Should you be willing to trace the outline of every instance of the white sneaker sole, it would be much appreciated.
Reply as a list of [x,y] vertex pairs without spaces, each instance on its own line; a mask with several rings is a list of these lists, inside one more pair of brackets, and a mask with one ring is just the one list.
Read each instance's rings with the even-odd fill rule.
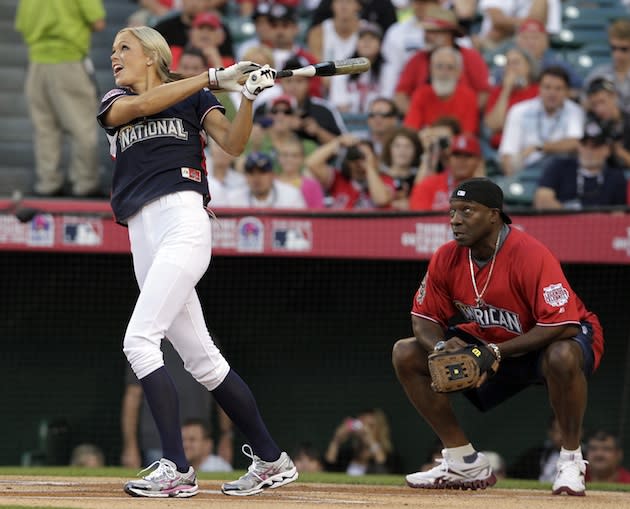
[[407,485],[412,488],[421,489],[442,489],[469,490],[485,489],[495,485],[497,480],[493,473],[491,476],[485,479],[466,481],[437,480],[432,483],[425,483],[415,482],[407,480]]
[[554,489],[552,492],[553,495],[561,495],[565,493],[570,496],[585,496],[586,494],[585,490],[582,490],[576,491],[567,486],[561,486],[561,487]]
[[165,491],[155,492],[140,489],[125,485],[124,490],[125,492],[133,497],[158,498],[188,498],[197,495],[199,491],[198,485],[184,489],[175,489],[169,492]]
[[225,490],[222,485],[222,493],[229,496],[249,496],[259,494],[268,489],[275,489],[295,481],[299,475],[295,467],[291,470],[271,477],[263,481],[259,484],[249,490]]

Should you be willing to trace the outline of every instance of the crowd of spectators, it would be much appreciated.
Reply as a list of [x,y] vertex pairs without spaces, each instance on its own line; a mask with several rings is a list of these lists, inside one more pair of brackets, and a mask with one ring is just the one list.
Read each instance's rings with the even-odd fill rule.
[[[245,58],[280,69],[294,69],[314,62],[363,56],[370,60],[372,69],[362,74],[320,78],[291,77],[282,79],[255,100],[255,127],[244,155],[230,159],[207,147],[210,188],[214,207],[239,207],[251,202],[261,206],[296,206],[317,209],[439,210],[445,208],[445,198],[461,177],[486,175],[502,186],[521,175],[533,175],[539,185],[526,204],[541,209],[623,206],[630,203],[626,175],[630,166],[630,131],[625,126],[630,109],[630,18],[611,19],[601,30],[601,40],[609,39],[609,60],[582,74],[568,63],[562,47],[554,44],[563,28],[564,1],[560,0],[261,0],[137,0],[139,10],[129,18],[129,24],[151,24],[165,37],[173,53],[173,70],[189,76],[200,68],[226,66]],[[291,186],[301,192],[301,200],[250,199],[259,176],[270,181],[269,190]],[[230,117],[238,106],[238,94],[223,93],[219,97]]]

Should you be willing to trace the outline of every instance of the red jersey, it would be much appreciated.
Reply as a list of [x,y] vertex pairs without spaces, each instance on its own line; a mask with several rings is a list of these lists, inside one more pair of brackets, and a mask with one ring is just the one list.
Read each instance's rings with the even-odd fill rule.
[[459,184],[455,182],[449,171],[447,170],[443,172],[428,176],[413,186],[409,200],[409,210],[415,210],[432,211],[449,210],[450,206],[450,197],[455,186]]
[[477,134],[479,124],[477,96],[473,90],[460,82],[456,87],[454,92],[448,99],[443,99],[437,96],[430,84],[423,85],[415,90],[412,96],[409,108],[404,120],[404,125],[413,129],[421,129],[431,124],[443,116],[452,116],[459,119],[463,133]]
[[[630,484],[630,472],[624,468],[620,466],[617,470],[616,478],[613,482],[617,483]],[[587,465],[587,469],[585,477],[585,482],[590,482],[591,478],[590,471]]]
[[[483,298],[486,305],[480,308],[476,306],[476,297],[471,278],[469,259],[469,248],[460,246],[454,241],[446,243],[435,252],[414,299],[412,310],[413,315],[435,322],[446,328],[448,320],[459,311],[465,320],[458,328],[487,342],[500,343],[524,334],[536,326],[546,327],[550,326],[579,325],[583,321],[590,323],[593,333],[594,368],[598,367],[603,351],[604,342],[602,328],[596,315],[588,310],[570,286],[557,259],[543,244],[528,234],[512,227],[496,256],[495,267]],[[478,288],[484,288],[491,263],[479,268],[473,261],[473,268]]]
[[[333,198],[333,202],[330,207],[337,209],[367,209],[384,208],[382,207],[376,207],[370,197],[367,188],[367,183],[364,188],[357,182],[346,179],[339,171],[335,170],[332,182],[328,190],[328,194]],[[380,174],[381,179],[392,191],[392,196],[394,196],[395,188],[394,182],[392,178],[384,174]]]

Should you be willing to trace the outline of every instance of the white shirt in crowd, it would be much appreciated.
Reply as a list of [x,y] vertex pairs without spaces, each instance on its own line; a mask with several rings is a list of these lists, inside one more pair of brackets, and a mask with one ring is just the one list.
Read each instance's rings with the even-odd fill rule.
[[[562,107],[553,114],[549,115],[545,110],[540,96],[516,104],[509,109],[506,119],[499,151],[500,156],[507,155],[517,157],[526,147],[541,145],[547,142],[571,138],[581,139],[583,134],[584,114],[582,108],[571,100],[566,99]],[[520,163],[523,167],[541,160],[544,154],[536,150]]]
[[[480,36],[485,36],[489,31],[492,24],[490,18],[485,12],[488,8],[497,8],[503,11],[507,16],[523,18],[526,17],[531,7],[532,0],[480,0],[478,10],[483,13],[483,18],[480,30]],[[547,0],[547,17],[546,26],[548,33],[553,34],[559,33],[562,27],[561,10],[561,5],[560,0]]]
[[268,196],[265,200],[259,200],[253,196],[249,188],[239,189],[227,193],[225,206],[231,207],[248,208],[279,208],[302,209],[306,208],[306,204],[300,190],[292,185],[276,180],[274,180],[272,189]]

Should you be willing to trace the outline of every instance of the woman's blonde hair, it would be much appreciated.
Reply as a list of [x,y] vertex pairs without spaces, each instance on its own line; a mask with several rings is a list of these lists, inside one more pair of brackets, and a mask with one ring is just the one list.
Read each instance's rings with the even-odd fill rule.
[[160,79],[164,82],[169,82],[178,80],[182,78],[179,74],[171,72],[170,67],[172,63],[172,54],[167,42],[161,34],[153,28],[146,26],[137,26],[135,27],[126,27],[120,30],[117,35],[126,32],[130,33],[140,41],[144,54],[153,59],[156,65],[156,69]]

